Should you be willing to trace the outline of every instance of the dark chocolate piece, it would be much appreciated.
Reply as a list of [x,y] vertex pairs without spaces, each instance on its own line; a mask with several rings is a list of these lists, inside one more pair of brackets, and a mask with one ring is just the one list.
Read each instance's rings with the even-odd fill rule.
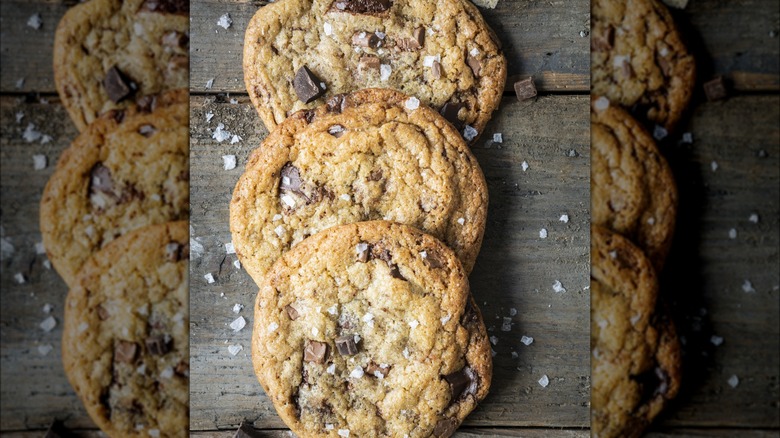
[[121,340],[119,340],[115,346],[114,351],[114,362],[132,363],[134,361],[137,351],[137,343]]
[[136,87],[134,83],[130,80],[114,65],[108,71],[103,82],[104,87],[109,98],[115,103],[117,103],[129,96],[134,92]]
[[331,8],[341,11],[362,14],[370,14],[383,12],[387,10],[392,6],[392,2],[389,0],[336,0]]
[[537,96],[537,91],[534,83],[532,78],[528,78],[514,83],[514,87],[517,97],[518,101],[523,101]]
[[345,335],[347,336],[342,336],[336,339],[336,346],[339,354],[346,356],[350,355],[354,355],[358,353],[357,345],[354,339],[354,335]]
[[467,59],[467,63],[470,68],[472,71],[475,77],[479,77],[481,71],[482,65],[481,61],[476,57],[470,54],[468,54]]
[[156,336],[150,336],[145,340],[146,346],[150,354],[157,355],[163,355],[170,351],[170,347],[168,343],[162,335],[158,335]]
[[419,27],[414,30],[413,36],[419,48],[420,46],[421,48],[424,44],[425,38],[425,28],[423,27]]
[[726,97],[728,93],[726,87],[725,81],[723,76],[718,76],[713,79],[704,83],[703,87],[708,101],[713,101],[722,99]]
[[378,377],[377,374],[378,372],[382,377],[382,378],[386,377],[389,373],[390,369],[389,365],[384,367],[378,364],[373,361],[371,361],[367,366],[365,370],[366,373],[373,377]]
[[379,71],[381,63],[380,59],[376,56],[371,55],[361,56],[359,63],[359,69],[364,70],[369,69]]
[[444,267],[444,263],[441,261],[440,256],[437,251],[433,250],[426,250],[426,256],[424,260],[428,266],[435,269]]
[[438,438],[447,438],[451,436],[457,429],[458,425],[458,421],[453,418],[447,418],[438,421],[436,425],[433,432],[434,436]]
[[440,114],[448,121],[460,131],[463,125],[463,120],[462,122],[458,117],[459,110],[465,107],[465,104],[460,102],[453,103],[451,102],[446,102],[440,111]]
[[289,318],[294,321],[295,320],[299,317],[299,314],[297,310],[293,306],[289,305],[285,306],[285,310]]
[[280,172],[281,176],[280,189],[300,194],[304,194],[301,190],[302,181],[299,169],[289,162],[284,165]]
[[306,344],[304,351],[304,361],[310,362],[314,362],[319,364],[323,363],[327,355],[328,349],[328,344],[321,342],[309,340]]
[[110,316],[109,312],[101,305],[97,305],[97,310],[98,316],[100,320],[107,320]]
[[320,79],[309,70],[307,66],[301,66],[298,70],[295,75],[293,83],[294,89],[300,101],[304,103],[309,103],[320,97],[324,92],[324,90],[320,88]]
[[433,79],[437,79],[441,78],[442,73],[441,66],[440,62],[436,61],[433,61],[432,66],[432,71],[431,71]]
[[376,48],[381,46],[381,40],[375,33],[371,32],[358,32],[353,35],[352,40],[352,45],[360,47],[365,47]]

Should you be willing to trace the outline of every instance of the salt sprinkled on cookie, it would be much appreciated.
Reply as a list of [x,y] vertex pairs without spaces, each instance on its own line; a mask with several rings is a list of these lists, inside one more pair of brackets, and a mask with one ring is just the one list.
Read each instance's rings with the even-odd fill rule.
[[332,35],[333,31],[331,23],[325,22],[323,26],[323,28],[325,35],[330,36]]
[[279,324],[275,322],[271,322],[268,326],[267,328],[268,332],[274,332],[279,328]]
[[211,121],[211,120],[214,116],[214,113],[210,112],[207,112],[205,116],[206,120],[207,123]]
[[418,109],[420,105],[420,100],[413,96],[406,100],[405,105],[406,108],[413,111],[414,110]]
[[597,111],[603,111],[609,108],[610,103],[609,99],[603,96],[595,100],[593,106]]
[[241,269],[241,265],[239,260],[235,260],[233,263],[233,266],[237,269]]
[[390,65],[388,64],[381,64],[380,67],[380,80],[383,81],[387,81],[390,77],[392,73],[392,69]]

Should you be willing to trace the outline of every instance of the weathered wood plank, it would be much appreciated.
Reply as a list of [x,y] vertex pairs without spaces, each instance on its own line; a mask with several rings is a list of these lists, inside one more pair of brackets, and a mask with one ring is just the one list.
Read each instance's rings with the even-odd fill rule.
[[[680,189],[680,203],[676,237],[666,269],[663,288],[672,300],[680,331],[686,342],[685,373],[682,393],[670,411],[665,425],[711,427],[780,427],[780,241],[780,125],[780,95],[741,97],[697,106],[687,130],[693,133],[694,144],[668,145],[663,149],[670,159]],[[739,385],[733,389],[727,382],[732,375],[739,377]],[[742,289],[747,279],[755,290],[747,293]],[[722,345],[714,346],[712,336],[723,337]],[[757,214],[758,224],[750,221],[751,214]],[[729,238],[732,228],[737,236]]]
[[[494,360],[494,384],[488,399],[466,420],[468,425],[487,426],[588,427],[589,382],[589,296],[585,288],[589,283],[589,127],[586,97],[556,96],[523,103],[507,98],[486,132],[503,132],[503,145],[483,140],[474,150],[487,178],[491,198],[488,222],[483,248],[471,278],[472,290],[480,305],[492,335],[499,337]],[[229,242],[228,211],[231,193],[249,154],[266,134],[250,104],[215,103],[213,97],[194,97],[191,101],[191,189],[193,238],[204,246],[206,253],[191,260],[191,430],[230,429],[246,418],[259,428],[284,428],[253,374],[249,349],[256,287],[249,276],[233,267],[234,255],[225,256],[224,243]],[[236,145],[216,144],[210,133],[220,123],[244,139]],[[231,311],[235,302],[245,305],[241,315],[249,320],[248,327],[236,334],[227,326],[237,315]],[[510,316],[510,308],[518,309],[511,332],[501,332],[501,317]],[[221,155],[236,154],[240,168],[224,171]],[[228,353],[227,345],[241,344],[245,348],[235,358]],[[559,279],[568,292],[556,294],[551,285]],[[519,343],[522,334],[535,338],[530,347]],[[536,382],[545,374],[551,382],[545,389]],[[212,272],[217,282],[208,285],[202,276]],[[541,227],[550,230],[547,240],[538,238]],[[567,225],[558,220],[563,212],[571,217]],[[209,123],[205,122],[207,112],[215,115]],[[524,172],[520,166],[525,160],[530,167]]]
[[[563,438],[585,438],[590,437],[590,433],[586,430],[556,429],[535,429],[531,428],[511,429],[488,429],[462,428],[453,435],[454,438],[460,438],[483,437],[489,436],[494,437],[521,437],[534,438],[538,437]],[[232,437],[235,432],[234,430],[227,430],[225,431],[197,432],[191,433],[190,437],[197,438],[227,438]],[[289,430],[261,430],[259,433],[270,438],[289,437],[294,436]]]
[[[95,427],[67,381],[60,361],[63,307],[67,287],[54,270],[47,269],[43,264],[47,256],[36,254],[35,244],[41,241],[38,218],[39,204],[43,188],[54,170],[58,157],[77,133],[64,108],[53,98],[48,105],[37,102],[28,103],[22,98],[2,96],[0,100],[0,123],[3,127],[0,137],[0,191],[3,205],[0,211],[3,245],[13,245],[13,253],[7,253],[5,248],[0,267],[2,274],[0,281],[0,336],[2,343],[0,350],[0,374],[2,381],[0,388],[0,430],[34,428],[45,429],[54,418],[64,419],[67,426],[84,428]],[[52,137],[52,141],[42,144],[40,140],[28,142],[22,137],[29,124],[33,124],[35,130]],[[46,303],[53,306],[51,313],[59,324],[50,332],[45,332],[38,326],[48,315],[41,310]],[[33,170],[33,154],[44,154],[48,160],[48,166],[42,170]],[[53,349],[43,356],[37,348],[49,345]],[[18,284],[14,277],[17,273],[24,276],[25,284]],[[17,114],[24,115],[18,123]]]

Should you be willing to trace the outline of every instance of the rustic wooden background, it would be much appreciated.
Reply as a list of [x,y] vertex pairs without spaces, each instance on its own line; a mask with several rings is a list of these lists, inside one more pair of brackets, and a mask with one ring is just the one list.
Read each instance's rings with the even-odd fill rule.
[[[711,436],[777,437],[780,426],[780,252],[780,131],[777,121],[780,116],[780,14],[775,0],[737,1],[691,0],[687,10],[676,13],[697,53],[702,78],[721,73],[729,79],[734,96],[722,102],[705,103],[699,95],[686,131],[693,132],[694,144],[678,145],[675,137],[662,146],[673,165],[682,192],[682,218],[664,288],[675,300],[681,332],[686,338],[686,379],[681,396],[648,437]],[[588,38],[579,35],[589,27],[587,5],[561,1],[499,0],[498,9],[482,11],[503,41],[510,64],[510,79],[533,75],[542,95],[537,101],[519,103],[508,94],[486,133],[503,132],[503,145],[489,145],[486,139],[474,149],[489,182],[491,201],[488,234],[471,281],[489,325],[496,324],[495,389],[457,436],[587,436],[589,376],[587,272],[588,268]],[[0,219],[3,254],[0,263],[0,433],[9,436],[38,437],[55,417],[85,436],[99,436],[64,377],[59,360],[64,284],[33,249],[40,240],[37,210],[41,192],[60,153],[77,134],[55,94],[50,63],[54,28],[68,6],[54,0],[3,0],[0,4],[0,201]],[[227,438],[245,417],[271,437],[288,435],[251,373],[248,351],[254,291],[248,275],[233,268],[234,255],[225,255],[223,244],[229,241],[227,211],[230,194],[248,154],[266,134],[241,86],[240,47],[245,24],[263,1],[217,0],[192,5],[192,197],[193,235],[205,250],[192,264],[192,435]],[[243,138],[238,144],[216,143],[208,132],[220,123]],[[235,335],[227,325],[238,316],[231,311],[234,303],[244,304],[248,327]],[[58,326],[49,334],[40,329],[44,304],[51,303]],[[507,316],[511,307],[518,309],[511,332],[501,332],[495,316]],[[25,142],[23,134],[29,123],[52,141]],[[221,155],[237,155],[239,168],[223,171]],[[37,31],[25,25],[29,16],[40,12],[44,25]],[[33,154],[47,155],[48,168],[33,171]],[[223,13],[230,13],[234,25],[225,31],[215,23]],[[558,278],[568,292],[556,296],[550,285]],[[235,343],[246,348],[234,358],[226,350]],[[218,281],[208,286],[201,275],[211,271]],[[547,389],[536,383],[543,373],[551,379]],[[528,348],[518,342],[522,335],[535,337]],[[741,380],[735,389],[726,382],[733,374]],[[749,279],[756,292],[743,292],[744,281]],[[44,357],[37,348],[43,344],[54,348]],[[568,225],[557,221],[562,212],[571,216]],[[16,284],[14,274],[25,274],[26,284]],[[542,227],[550,230],[547,240],[537,238]],[[712,345],[712,334],[724,338],[721,346]],[[530,164],[527,172],[518,169],[523,160]],[[205,123],[205,113],[214,113],[211,123]],[[758,213],[758,224],[748,219]],[[204,86],[213,77],[213,88]]]

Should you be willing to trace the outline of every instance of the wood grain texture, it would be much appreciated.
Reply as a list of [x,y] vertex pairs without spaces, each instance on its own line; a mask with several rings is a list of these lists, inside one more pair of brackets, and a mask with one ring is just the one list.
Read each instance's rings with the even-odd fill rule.
[[[491,198],[484,244],[471,279],[471,288],[483,312],[490,334],[496,336],[493,386],[487,399],[465,422],[472,426],[586,427],[589,423],[589,295],[586,289],[589,283],[589,122],[586,116],[589,99],[584,96],[553,96],[523,103],[508,97],[486,131],[503,133],[502,145],[483,139],[474,150],[486,176]],[[284,428],[253,374],[249,349],[256,286],[245,272],[234,268],[235,255],[226,255],[224,244],[230,241],[228,210],[231,193],[249,154],[266,134],[251,105],[215,102],[213,97],[191,98],[192,236],[206,248],[202,257],[193,256],[191,267],[191,430],[231,429],[247,418],[258,428]],[[215,143],[211,133],[218,123],[244,139],[236,145]],[[246,329],[234,334],[227,325],[238,316],[231,309],[236,302],[245,306],[240,314],[249,321]],[[225,172],[221,155],[236,154],[239,168]],[[502,317],[509,317],[511,308],[517,309],[511,332],[501,332]],[[245,348],[235,357],[228,353],[227,346],[240,344]],[[556,294],[551,285],[558,279],[567,290]],[[522,334],[535,338],[530,347],[519,343]],[[544,375],[549,376],[550,385],[544,389],[537,382]],[[210,272],[217,282],[209,285],[203,277]],[[539,239],[539,229],[548,229],[549,238]],[[563,213],[570,215],[568,224],[558,221]],[[215,114],[210,123],[205,123],[207,113]],[[521,167],[524,160],[530,167],[524,172]]]

